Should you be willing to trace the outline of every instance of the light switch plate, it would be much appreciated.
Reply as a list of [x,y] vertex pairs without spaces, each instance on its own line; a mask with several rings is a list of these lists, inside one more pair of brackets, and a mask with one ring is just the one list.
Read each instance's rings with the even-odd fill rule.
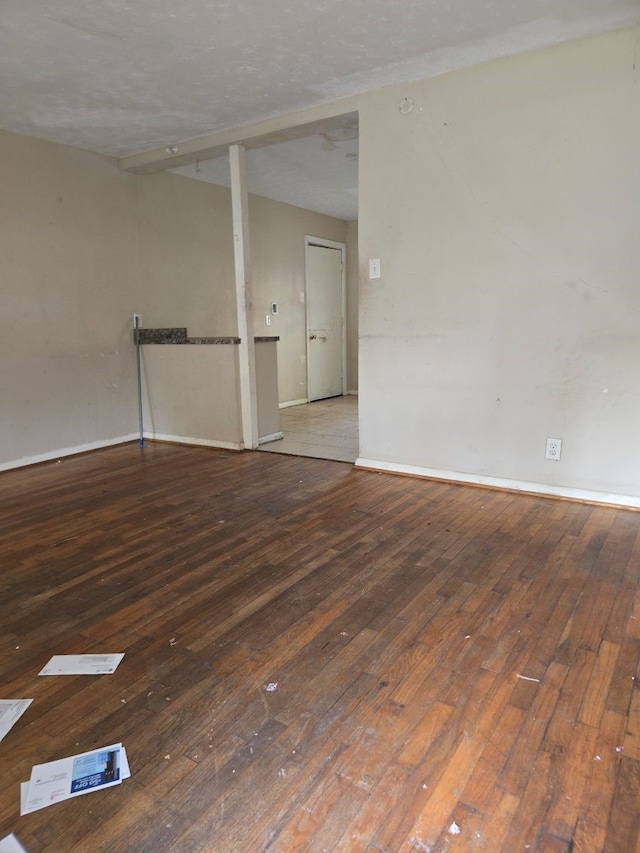
[[381,279],[381,264],[379,258],[373,258],[369,260],[369,279]]

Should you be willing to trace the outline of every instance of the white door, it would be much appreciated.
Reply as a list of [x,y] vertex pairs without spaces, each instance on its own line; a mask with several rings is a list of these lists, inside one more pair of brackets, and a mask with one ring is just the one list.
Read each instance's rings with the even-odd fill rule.
[[343,394],[343,362],[344,358],[343,319],[344,290],[343,283],[343,244],[332,244],[320,245],[307,238],[306,257],[307,352],[308,400],[313,401]]

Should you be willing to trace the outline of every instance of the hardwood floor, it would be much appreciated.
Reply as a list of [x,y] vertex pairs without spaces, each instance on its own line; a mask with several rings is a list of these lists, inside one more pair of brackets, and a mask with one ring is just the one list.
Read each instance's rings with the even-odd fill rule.
[[[0,744],[0,838],[13,831],[28,851],[463,851],[633,851],[638,847],[640,823],[640,546],[638,513],[353,470],[350,465],[264,453],[227,454],[215,450],[148,444],[142,452],[133,444],[0,475],[0,698],[33,698],[32,705]],[[121,785],[19,817],[19,783],[29,778],[32,765],[120,741],[126,746],[133,776]],[[37,678],[52,653],[126,652],[113,676]]]

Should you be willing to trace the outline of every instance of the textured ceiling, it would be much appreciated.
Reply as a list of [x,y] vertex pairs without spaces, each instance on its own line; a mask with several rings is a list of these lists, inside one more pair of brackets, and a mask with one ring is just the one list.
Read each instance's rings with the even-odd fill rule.
[[[247,151],[247,172],[249,188],[252,193],[346,220],[356,220],[358,213],[358,139],[332,142],[323,136],[314,136]],[[179,174],[225,186],[230,186],[230,170],[228,156],[170,170]]]
[[150,149],[320,104],[329,100],[478,63],[492,57],[506,55],[640,22],[640,0],[316,0],[312,3],[301,0],[141,0],[2,0],[0,19],[0,128],[118,156]]

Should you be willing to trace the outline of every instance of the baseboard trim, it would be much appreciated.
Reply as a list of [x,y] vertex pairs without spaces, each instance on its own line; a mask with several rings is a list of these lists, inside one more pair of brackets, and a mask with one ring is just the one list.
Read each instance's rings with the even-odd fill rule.
[[609,493],[523,481],[498,478],[395,463],[359,457],[354,464],[356,468],[388,473],[392,473],[448,482],[482,487],[506,491],[519,492],[546,497],[631,509],[640,509],[640,497]]
[[358,396],[359,393],[358,390],[348,390],[345,395],[349,395]]
[[192,446],[201,446],[238,451],[244,449],[244,444],[239,442],[231,442],[213,439],[207,439],[150,432],[145,432],[144,435],[145,440],[155,441]]
[[258,444],[260,445],[273,442],[277,440],[283,439],[283,433],[280,431],[277,432],[273,433],[259,438]]
[[72,456],[115,445],[127,443],[138,438],[138,433],[122,436],[112,439],[98,441],[72,447],[61,448],[56,450],[3,463],[0,463],[0,471],[3,471],[28,466]]
[[302,405],[308,403],[308,398],[301,398],[301,399],[283,402],[279,403],[279,408],[282,409],[295,406]]

